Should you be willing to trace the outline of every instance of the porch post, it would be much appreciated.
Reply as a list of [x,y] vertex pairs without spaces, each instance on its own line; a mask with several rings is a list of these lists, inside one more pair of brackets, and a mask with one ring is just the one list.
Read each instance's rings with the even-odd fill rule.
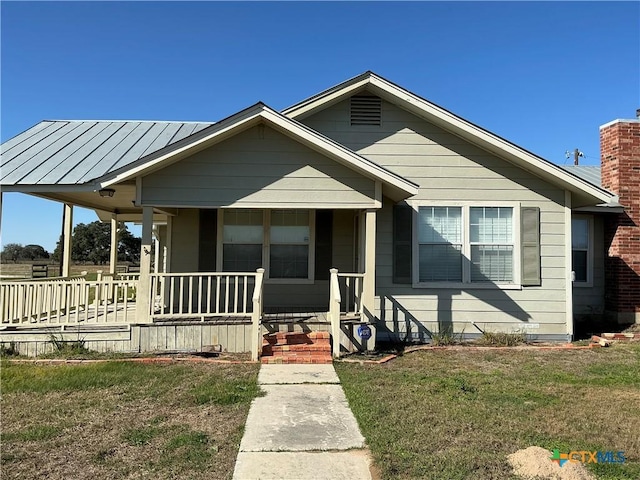
[[63,212],[63,233],[62,256],[62,266],[61,277],[70,277],[70,272],[71,257],[72,237],[73,213],[73,205],[65,202]]
[[0,191],[0,240],[2,237],[1,231],[2,233],[1,225],[2,211],[2,207],[3,193],[4,192]]
[[111,231],[110,254],[110,268],[109,270],[110,274],[115,275],[116,273],[117,260],[118,244],[118,229],[117,214],[111,214]]
[[373,321],[374,317],[375,285],[376,232],[376,210],[372,209],[368,209],[365,213],[365,239],[364,244],[365,248],[364,255],[364,271],[365,275],[363,285],[363,297],[362,302],[364,309],[363,314],[367,317],[369,321]]
[[159,264],[160,262],[160,242],[159,229],[158,225],[153,225],[153,232],[154,254],[154,273],[160,273],[161,271]]
[[140,273],[136,298],[136,323],[148,323],[150,319],[151,304],[150,279],[151,253],[153,218],[153,207],[144,206],[143,211],[142,234],[140,260]]

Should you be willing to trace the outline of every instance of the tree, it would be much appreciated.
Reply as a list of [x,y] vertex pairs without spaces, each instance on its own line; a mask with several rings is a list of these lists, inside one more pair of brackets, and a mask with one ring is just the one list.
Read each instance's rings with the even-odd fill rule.
[[28,260],[36,260],[49,259],[50,255],[41,245],[30,244],[23,247],[21,258]]
[[[109,262],[110,258],[111,228],[109,223],[104,223],[97,221],[87,224],[80,223],[74,228],[72,236],[72,248],[71,257],[74,262],[90,262],[96,264],[104,264]],[[121,222],[118,225],[119,234],[118,257],[122,260],[133,262],[139,262],[141,239],[132,235],[128,230],[125,224]],[[57,244],[52,256],[55,260],[59,261],[61,257],[62,244],[62,237]]]
[[15,262],[20,259],[23,251],[23,245],[16,243],[8,243],[3,249],[1,253],[2,261],[7,262],[11,261]]
[[141,238],[133,236],[127,229],[126,225],[122,224],[122,227],[119,232],[119,236],[118,259],[122,261],[126,261],[134,263],[139,263],[141,246]]

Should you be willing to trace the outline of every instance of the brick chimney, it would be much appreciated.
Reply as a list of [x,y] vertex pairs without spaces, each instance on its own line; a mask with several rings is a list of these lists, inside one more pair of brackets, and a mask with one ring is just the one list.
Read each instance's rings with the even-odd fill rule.
[[625,213],[618,215],[608,215],[605,221],[605,237],[608,247],[608,252],[605,261],[605,309],[609,318],[620,323],[640,323],[640,108],[635,114],[639,117],[634,120],[615,120],[600,127],[601,163],[602,186],[618,195],[619,201],[625,208]]

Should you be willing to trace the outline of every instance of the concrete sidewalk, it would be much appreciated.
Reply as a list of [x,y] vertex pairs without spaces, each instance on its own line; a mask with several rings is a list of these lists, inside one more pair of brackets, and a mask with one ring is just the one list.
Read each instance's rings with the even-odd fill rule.
[[348,406],[333,365],[302,364],[298,365],[261,365],[258,381],[266,395],[255,399],[251,405],[233,476],[233,480],[274,479],[300,480],[307,479],[329,480],[334,479],[371,480],[370,459],[355,419]]

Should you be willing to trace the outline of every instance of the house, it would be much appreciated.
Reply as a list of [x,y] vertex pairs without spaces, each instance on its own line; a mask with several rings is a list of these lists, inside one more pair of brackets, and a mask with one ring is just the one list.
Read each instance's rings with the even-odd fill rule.
[[278,112],[261,102],[215,123],[83,121],[43,121],[2,145],[2,191],[18,191],[59,201],[66,204],[64,270],[68,273],[73,204],[94,209],[102,221],[111,221],[114,241],[117,221],[139,221],[142,225],[140,277],[116,275],[114,260],[111,272],[95,282],[78,279],[41,282],[7,282],[2,285],[2,342],[12,341],[32,354],[52,331],[70,338],[83,338],[92,349],[131,351],[160,350],[198,350],[215,343],[230,351],[250,351],[258,358],[262,334],[284,330],[330,330],[335,356],[346,350],[370,348],[383,341],[428,341],[435,332],[474,336],[483,331],[525,332],[539,340],[566,341],[574,336],[574,310],[604,313],[604,225],[615,225],[624,213],[614,183],[600,185],[580,172],[567,171],[369,71]]

